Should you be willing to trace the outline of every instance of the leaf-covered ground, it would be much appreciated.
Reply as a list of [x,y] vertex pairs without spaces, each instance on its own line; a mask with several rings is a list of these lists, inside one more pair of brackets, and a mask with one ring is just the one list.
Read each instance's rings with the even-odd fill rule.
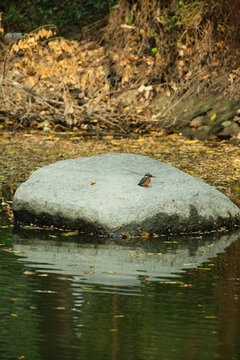
[[[6,129],[23,130],[27,128],[58,131],[79,129],[90,135],[107,131],[113,134],[120,133],[124,135],[134,131],[137,135],[147,134],[164,129],[183,131],[181,129],[193,120],[189,137],[203,139],[221,138],[240,138],[239,96],[240,82],[240,62],[236,52],[236,46],[232,45],[233,56],[230,51],[226,51],[217,34],[218,42],[209,47],[210,36],[208,24],[198,41],[190,35],[185,38],[186,31],[181,30],[181,43],[175,43],[168,29],[171,16],[161,24],[154,11],[159,11],[157,1],[150,12],[147,5],[150,1],[140,0],[139,5],[145,17],[137,16],[141,21],[132,27],[125,23],[126,13],[116,12],[103,33],[105,40],[101,42],[69,40],[56,36],[56,27],[48,25],[35,30],[15,40],[0,42],[0,71],[1,75],[0,88],[0,128]],[[185,103],[186,99],[191,100],[196,98],[199,103],[215,93],[225,95],[219,102],[228,104],[230,100],[237,103],[229,114],[224,108],[216,111],[214,102],[204,110],[195,109],[194,103]],[[191,110],[191,116],[186,124],[182,114],[183,106]],[[195,121],[195,117],[206,115],[209,109],[213,111],[208,118]],[[191,10],[202,14],[202,5],[198,6]],[[180,120],[175,111],[180,104]],[[134,5],[132,11],[138,13],[139,9]],[[3,30],[0,19],[0,34]],[[181,10],[188,12],[188,7]],[[218,126],[211,129],[217,122]]]
[[109,136],[102,139],[95,138],[85,139],[76,132],[60,133],[24,132],[4,132],[0,140],[0,184],[10,186],[13,193],[20,182],[26,180],[33,171],[40,167],[63,159],[97,155],[109,152],[127,152],[144,155],[165,162],[174,166],[215,187],[224,193],[240,206],[240,147],[224,142],[202,142],[198,140],[190,140],[178,135],[167,135],[159,133],[158,135],[142,137],[116,138]]

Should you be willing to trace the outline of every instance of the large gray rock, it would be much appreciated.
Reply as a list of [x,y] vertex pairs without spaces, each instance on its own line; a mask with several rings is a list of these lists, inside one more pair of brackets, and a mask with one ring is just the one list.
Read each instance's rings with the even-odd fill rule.
[[[134,233],[141,231],[152,232],[160,234],[199,231],[206,231],[218,228],[223,225],[230,226],[240,222],[240,209],[223,194],[210,186],[171,166],[143,156],[131,154],[108,154],[99,156],[66,160],[41,168],[33,173],[28,180],[19,187],[15,194],[13,202],[13,208],[16,221],[27,224],[53,225],[57,227],[77,228],[84,232],[105,233],[120,233],[124,231]],[[157,177],[152,179],[150,186],[146,188],[137,185],[139,181],[146,171]],[[91,185],[95,178],[97,183]]]

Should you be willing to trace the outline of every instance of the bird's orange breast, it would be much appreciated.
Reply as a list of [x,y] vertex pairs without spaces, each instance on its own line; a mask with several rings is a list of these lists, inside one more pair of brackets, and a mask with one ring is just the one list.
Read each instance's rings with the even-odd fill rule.
[[145,181],[140,185],[142,186],[146,186],[144,187],[148,186],[151,180],[150,176],[149,178],[148,176]]

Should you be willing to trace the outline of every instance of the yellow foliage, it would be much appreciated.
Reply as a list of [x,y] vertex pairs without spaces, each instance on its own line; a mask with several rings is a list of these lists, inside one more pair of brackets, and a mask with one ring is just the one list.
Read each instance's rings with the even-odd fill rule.
[[4,30],[2,26],[2,13],[0,13],[0,36],[3,36],[4,32]]

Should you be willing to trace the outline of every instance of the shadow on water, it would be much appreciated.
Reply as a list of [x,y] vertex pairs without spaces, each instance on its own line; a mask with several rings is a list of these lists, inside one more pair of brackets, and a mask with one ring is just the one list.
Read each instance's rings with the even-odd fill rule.
[[9,360],[17,359],[32,360],[137,360],[236,359],[240,358],[239,338],[240,334],[239,314],[240,310],[240,230],[233,233],[214,233],[206,235],[182,236],[169,238],[143,239],[118,243],[110,242],[103,238],[100,243],[93,238],[83,238],[83,242],[73,234],[58,234],[46,231],[34,231],[13,232],[6,221],[0,232],[0,359]]

